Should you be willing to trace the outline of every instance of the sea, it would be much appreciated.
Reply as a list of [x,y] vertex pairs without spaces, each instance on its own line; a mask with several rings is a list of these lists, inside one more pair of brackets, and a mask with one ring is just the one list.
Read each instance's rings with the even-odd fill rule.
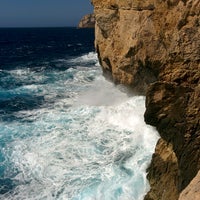
[[146,178],[146,170],[151,160],[158,137],[156,129],[145,124],[143,116],[145,109],[145,97],[129,94],[124,86],[114,84],[103,77],[94,46],[94,29],[62,28],[0,28],[0,35],[0,200],[142,200],[145,194],[149,189],[149,184]]

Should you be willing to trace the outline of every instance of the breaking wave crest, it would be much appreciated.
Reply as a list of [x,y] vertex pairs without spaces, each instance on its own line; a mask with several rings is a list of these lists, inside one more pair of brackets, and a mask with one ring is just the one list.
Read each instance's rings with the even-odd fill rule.
[[68,60],[58,60],[68,67],[64,70],[32,70],[25,68],[7,71],[3,69],[0,73],[4,73],[4,79],[8,81],[12,79],[16,83],[12,88],[0,87],[1,99],[1,104],[10,105],[1,109],[0,132],[0,138],[2,142],[0,171],[2,175],[0,192],[0,199],[9,200],[13,199],[34,200],[43,199],[61,200],[65,199],[76,200],[141,200],[149,188],[146,178],[146,169],[151,159],[158,136],[155,129],[145,124],[143,118],[145,107],[145,98],[141,96],[130,97],[118,87],[103,78],[99,67],[96,54],[92,52],[80,57]]

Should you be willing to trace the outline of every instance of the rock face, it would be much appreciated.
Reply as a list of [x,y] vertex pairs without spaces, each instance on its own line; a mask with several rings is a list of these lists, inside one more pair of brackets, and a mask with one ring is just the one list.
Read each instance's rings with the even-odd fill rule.
[[95,18],[94,14],[87,14],[89,15],[85,15],[81,20],[79,23],[78,28],[94,28],[95,26]]
[[200,196],[199,193],[200,195],[200,171],[197,175],[192,181],[186,189],[184,190],[183,191],[180,196],[179,200],[199,200]]
[[145,121],[149,124],[156,126],[161,136],[152,159],[152,162],[148,169],[148,176],[151,186],[151,190],[145,197],[146,200],[177,200],[181,191],[185,189],[198,172],[200,168],[200,59],[200,0],[129,0],[125,1],[119,0],[91,0],[94,6],[96,22],[95,30],[96,36],[95,44],[101,66],[105,75],[111,77],[115,83],[122,83],[130,86],[138,93],[146,94],[147,99],[146,104]]

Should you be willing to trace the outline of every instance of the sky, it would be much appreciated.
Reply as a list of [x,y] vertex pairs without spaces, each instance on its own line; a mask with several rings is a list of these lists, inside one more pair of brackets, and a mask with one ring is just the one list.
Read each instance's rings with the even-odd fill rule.
[[86,14],[93,12],[93,8],[89,0],[0,0],[0,27],[63,27],[76,26],[82,17]]

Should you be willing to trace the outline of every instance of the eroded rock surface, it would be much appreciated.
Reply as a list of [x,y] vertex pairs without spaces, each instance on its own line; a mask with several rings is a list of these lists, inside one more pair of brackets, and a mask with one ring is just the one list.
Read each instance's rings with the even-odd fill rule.
[[199,200],[200,198],[200,171],[187,187],[181,194],[179,200]]
[[200,59],[200,0],[129,0],[125,1],[119,0],[91,0],[94,6],[96,21],[95,29],[96,35],[95,43],[100,63],[103,69],[105,75],[111,77],[115,83],[122,83],[130,86],[138,93],[146,94],[147,98],[146,104],[145,121],[149,124],[156,126],[162,138],[158,143],[150,166],[148,170],[148,177],[152,188],[146,197],[146,200],[176,200],[181,192],[190,182],[195,176],[200,168]]
[[193,75],[190,71],[191,66],[198,71],[200,50],[199,43],[199,26],[200,22],[199,15],[199,0],[182,1],[180,0],[167,0],[163,1],[157,0],[131,0],[127,1],[111,0],[97,1],[99,0],[93,0],[96,18],[96,48],[99,54],[100,61],[105,73],[110,73],[114,81],[118,83],[122,83],[130,85],[140,92],[145,92],[149,84],[158,80],[174,81],[178,82],[182,79],[189,79]]
[[[200,89],[199,85],[193,87],[177,85],[177,83],[157,82],[150,86],[147,92],[147,96],[145,118],[146,122],[152,125],[156,126],[163,140],[168,144],[167,146],[172,145],[172,154],[175,153],[177,160],[177,165],[171,166],[168,172],[163,171],[163,167],[159,165],[159,162],[154,159],[156,155],[160,156],[160,154],[157,150],[153,158],[150,168],[148,177],[150,181],[155,180],[154,174],[158,167],[161,171],[160,176],[157,180],[159,184],[155,193],[159,192],[161,194],[167,191],[171,194],[175,191],[167,182],[161,182],[164,176],[171,177],[178,194],[189,184],[200,168],[200,126],[199,122],[200,118]],[[146,198],[147,199],[160,199],[162,196],[157,196],[160,198]],[[150,197],[154,194],[153,190],[149,194]],[[177,199],[174,195],[174,198],[162,198],[165,199]],[[169,166],[169,162],[165,162],[165,166]],[[156,162],[156,168],[154,166]]]

